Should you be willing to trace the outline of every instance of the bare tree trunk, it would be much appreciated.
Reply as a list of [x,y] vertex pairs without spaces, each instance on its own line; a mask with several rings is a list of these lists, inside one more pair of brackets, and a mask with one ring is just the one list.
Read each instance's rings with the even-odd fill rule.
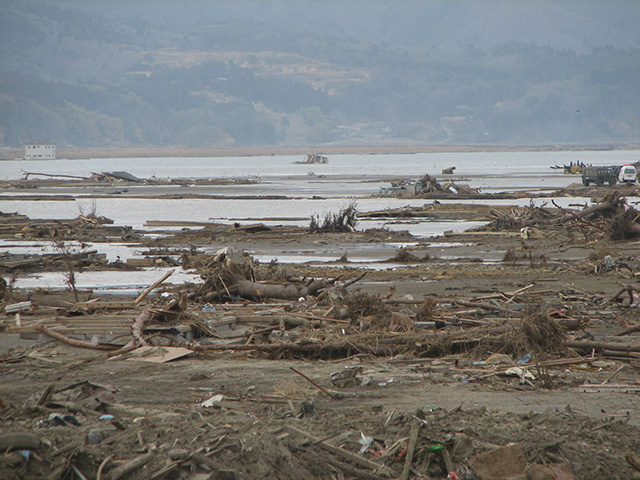
[[296,300],[302,297],[314,296],[324,289],[331,286],[332,282],[328,280],[315,280],[308,285],[284,284],[266,284],[255,282],[248,280],[240,280],[229,286],[229,293],[244,298],[252,300],[260,300],[266,298],[292,300]]

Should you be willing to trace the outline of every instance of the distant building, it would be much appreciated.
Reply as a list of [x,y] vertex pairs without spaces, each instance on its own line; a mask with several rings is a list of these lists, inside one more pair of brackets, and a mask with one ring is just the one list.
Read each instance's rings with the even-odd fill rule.
[[55,145],[29,144],[31,145],[25,145],[24,159],[56,159],[55,149]]

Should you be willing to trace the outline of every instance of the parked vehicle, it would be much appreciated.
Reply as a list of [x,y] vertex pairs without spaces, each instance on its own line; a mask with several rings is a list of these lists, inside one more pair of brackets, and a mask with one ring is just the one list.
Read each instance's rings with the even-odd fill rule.
[[607,183],[610,185],[614,185],[618,182],[618,178],[621,168],[617,166],[582,166],[582,182],[585,186],[589,186],[591,183],[595,183],[596,185],[601,186]]
[[635,167],[631,165],[625,165],[621,167],[620,172],[617,180],[621,183],[631,183],[635,184],[637,180],[637,171]]

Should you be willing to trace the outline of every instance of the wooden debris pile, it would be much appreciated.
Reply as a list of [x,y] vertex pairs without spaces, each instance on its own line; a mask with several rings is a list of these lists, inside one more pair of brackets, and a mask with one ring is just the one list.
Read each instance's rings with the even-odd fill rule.
[[246,253],[237,251],[232,248],[224,248],[216,253],[213,257],[206,257],[197,261],[190,260],[189,263],[196,266],[204,282],[197,290],[193,296],[195,300],[203,302],[220,301],[236,301],[241,300],[261,301],[267,299],[296,300],[317,295],[336,283],[337,279],[325,279],[305,278],[299,279],[287,278],[286,283],[268,283],[264,281],[272,272],[268,266],[264,267],[259,265]]
[[[360,354],[387,356],[407,354],[417,357],[440,357],[450,355],[482,356],[490,352],[500,352],[515,356],[529,354],[544,358],[566,354],[568,347],[584,351],[632,352],[638,349],[622,341],[589,343],[572,339],[567,333],[584,327],[593,319],[584,313],[585,305],[597,301],[601,310],[603,300],[581,296],[559,296],[557,305],[545,306],[540,301],[545,291],[537,292],[532,284],[510,293],[497,293],[477,298],[427,296],[423,299],[397,298],[393,288],[384,296],[371,295],[350,287],[363,278],[365,274],[349,278],[316,278],[296,277],[274,264],[261,265],[244,252],[225,247],[214,255],[205,255],[195,250],[184,254],[201,275],[202,284],[166,289],[163,294],[143,303],[144,298],[163,283],[173,270],[149,287],[133,304],[123,304],[120,314],[125,326],[115,329],[121,333],[131,331],[135,345],[148,345],[144,335],[150,334],[152,325],[175,327],[185,325],[190,333],[184,340],[192,350],[256,350],[279,356],[290,354],[315,357],[336,358]],[[28,318],[34,313],[17,310],[16,327],[34,329],[49,334],[47,329],[71,335],[75,333],[94,334],[118,315],[108,317],[88,304],[78,308],[61,305],[53,313]],[[637,288],[623,284],[618,295],[604,303],[611,309],[625,309],[637,304]],[[579,307],[573,312],[567,311],[567,305],[575,301]],[[629,297],[629,306],[623,302],[625,291]],[[121,348],[123,343],[119,343],[108,348]],[[11,319],[2,323],[11,327]],[[182,335],[178,329],[171,333]],[[80,324],[74,322],[84,317]]]
[[0,272],[11,272],[16,270],[27,271],[34,269],[58,269],[70,266],[75,270],[86,267],[103,266],[108,263],[106,254],[100,254],[94,249],[85,249],[75,252],[64,252],[45,254],[0,254]]
[[553,201],[554,209],[550,209],[544,206],[537,207],[533,205],[513,209],[507,213],[496,210],[492,210],[493,221],[486,227],[492,229],[528,229],[537,227],[547,229],[561,229],[567,232],[572,236],[578,233],[588,240],[597,240],[605,237],[614,240],[623,240],[640,236],[640,212],[628,205],[625,197],[619,191],[613,191],[604,196],[597,204],[585,207],[581,210],[563,208]]
[[[561,296],[557,305],[544,306],[539,300],[546,291],[536,291],[533,284],[510,293],[497,293],[476,298],[443,297],[429,296],[422,300],[395,297],[393,288],[384,296],[371,295],[349,287],[361,279],[363,275],[346,280],[340,279],[295,278],[273,270],[273,266],[257,265],[249,255],[232,249],[223,249],[213,256],[204,256],[190,262],[198,265],[204,282],[197,287],[189,286],[155,297],[145,304],[142,300],[163,282],[172,272],[153,284],[132,304],[123,305],[124,325],[120,332],[132,331],[133,345],[153,345],[144,337],[154,331],[152,326],[189,327],[165,332],[180,335],[190,332],[178,342],[195,351],[223,350],[234,351],[261,351],[275,356],[290,355],[330,358],[348,357],[355,354],[382,356],[410,355],[416,357],[439,357],[462,354],[468,357],[479,357],[498,352],[514,357],[529,354],[540,360],[566,355],[569,348],[591,353],[593,349],[618,355],[640,350],[622,339],[615,341],[595,339],[588,341],[572,338],[568,333],[584,328],[594,318],[585,313],[585,304],[596,302],[600,311],[604,302],[611,309],[626,309],[637,303],[637,288],[626,285],[617,296],[609,300],[572,295]],[[88,302],[85,309],[59,306],[53,318],[34,317],[32,322],[22,312],[21,325],[49,334],[49,330],[62,332],[85,314],[82,324],[67,330],[70,335],[92,323],[107,321],[103,313],[90,311]],[[630,296],[629,307],[620,298],[626,291]],[[577,306],[573,312],[566,309],[573,301]],[[107,348],[122,348],[121,341]],[[64,321],[64,312],[73,318]]]
[[458,196],[475,195],[480,193],[480,189],[476,189],[472,188],[467,185],[459,184],[448,181],[443,185],[436,179],[428,174],[425,174],[419,181],[420,188],[416,188],[416,196],[425,196],[432,199],[434,194],[438,194],[446,196],[453,195]]
[[[510,294],[501,293],[474,299],[427,297],[423,302],[393,297],[393,292],[383,298],[331,285],[314,297],[309,295],[303,301],[269,304],[270,308],[266,310],[258,304],[225,304],[211,307],[212,315],[197,314],[219,338],[192,346],[198,350],[255,350],[278,356],[286,354],[328,358],[346,357],[357,354],[392,356],[406,354],[416,357],[439,357],[462,354],[468,357],[481,357],[493,352],[500,352],[515,357],[529,354],[540,360],[568,355],[568,349],[591,353],[594,348],[607,354],[619,355],[640,350],[640,348],[622,340],[590,342],[573,338],[570,332],[585,328],[594,317],[583,313],[585,301],[602,303],[602,299],[580,297],[575,300],[579,305],[573,313],[566,311],[567,296],[563,307],[541,305],[537,299],[544,293],[532,290],[533,285]],[[617,298],[607,301],[612,309],[620,304]],[[231,332],[224,331],[231,325]]]
[[131,239],[136,236],[131,227],[112,226],[114,220],[91,213],[68,220],[31,219],[23,215],[12,213],[0,213],[0,237],[24,240],[75,241],[101,241]]

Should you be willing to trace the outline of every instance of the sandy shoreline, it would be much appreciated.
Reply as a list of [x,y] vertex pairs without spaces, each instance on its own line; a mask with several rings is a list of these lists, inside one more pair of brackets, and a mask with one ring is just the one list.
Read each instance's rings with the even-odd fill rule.
[[[290,147],[278,146],[251,147],[199,148],[170,147],[128,148],[78,149],[58,148],[56,153],[57,159],[116,158],[177,157],[210,157],[284,155],[306,155],[310,153],[319,153],[328,155],[351,154],[370,155],[377,154],[445,153],[490,152],[545,151],[595,151],[628,150],[640,149],[640,145],[633,145],[543,145],[533,146],[515,145],[511,146],[489,145],[381,145],[359,146],[294,146]],[[0,160],[13,160],[22,158],[23,150],[17,149],[0,151]]]

